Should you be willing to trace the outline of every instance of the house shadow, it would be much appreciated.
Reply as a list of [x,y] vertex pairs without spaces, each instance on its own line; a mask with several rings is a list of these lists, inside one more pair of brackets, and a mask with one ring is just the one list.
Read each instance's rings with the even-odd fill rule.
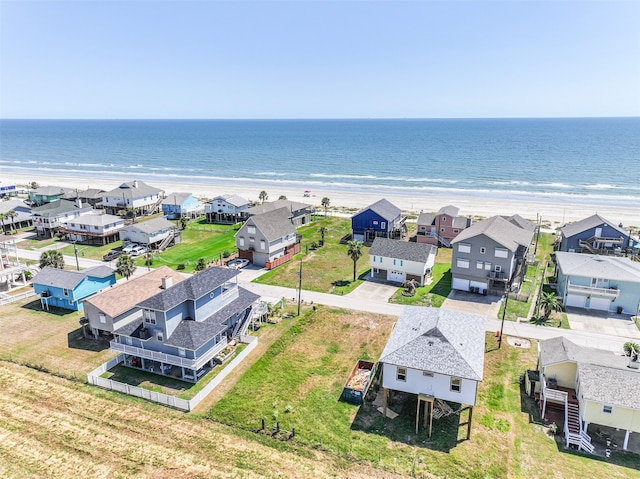
[[21,306],[23,308],[29,310],[50,314],[61,317],[68,315],[76,314],[77,311],[70,310],[54,306],[50,306],[48,310],[43,308],[40,299],[37,299],[32,301]]
[[68,342],[68,347],[71,349],[76,349],[95,352],[99,352],[110,348],[109,342],[103,339],[95,339],[85,336],[82,325],[80,327],[72,331],[67,334]]
[[[429,429],[428,420],[424,422],[424,407],[421,411],[418,430],[416,434],[416,419],[417,395],[407,393],[395,392],[393,404],[389,405],[388,409],[399,415],[393,419],[389,418],[378,411],[377,407],[378,402],[374,405],[375,392],[370,392],[365,401],[359,408],[351,425],[351,430],[384,436],[390,440],[404,444],[447,453],[461,442],[466,441],[467,423],[467,411],[460,414],[452,414],[448,416],[433,420],[431,437],[429,437]],[[459,409],[459,405],[451,403],[450,405],[454,411]]]

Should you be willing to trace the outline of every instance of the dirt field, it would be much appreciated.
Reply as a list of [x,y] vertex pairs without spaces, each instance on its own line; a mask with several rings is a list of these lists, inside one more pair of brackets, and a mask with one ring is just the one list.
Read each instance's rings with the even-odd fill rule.
[[257,477],[316,478],[332,477],[367,478],[399,477],[361,465],[355,466],[318,451],[298,451],[293,446],[249,433],[234,434],[233,430],[204,419],[117,395],[10,363],[0,362],[0,477],[103,478],[128,477],[179,478]]

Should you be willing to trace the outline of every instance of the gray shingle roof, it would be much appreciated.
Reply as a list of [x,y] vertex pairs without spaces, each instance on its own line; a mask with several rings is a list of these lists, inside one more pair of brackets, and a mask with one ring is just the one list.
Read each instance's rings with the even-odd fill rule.
[[632,261],[628,258],[600,255],[590,255],[568,252],[556,252],[556,262],[563,274],[567,275],[582,276],[591,278],[595,277],[607,279],[640,283],[640,263]]
[[18,209],[22,211],[26,211],[30,212],[32,208],[25,203],[19,199],[11,199],[9,200],[4,200],[0,201],[0,213],[6,213],[10,211]]
[[232,194],[228,194],[224,195],[220,195],[213,198],[212,202],[218,200],[222,200],[236,207],[247,205],[250,204],[248,200],[238,195]]
[[79,271],[69,270],[65,270],[49,267],[43,268],[33,279],[33,283],[62,288],[67,289],[74,289],[80,282],[89,277],[105,278],[115,273],[115,270],[107,266],[102,265],[89,268]]
[[570,237],[601,225],[605,224],[615,229],[625,236],[629,236],[629,232],[623,228],[619,227],[597,214],[595,214],[589,217],[571,224],[569,224],[561,228],[561,233],[566,237]]
[[362,213],[368,210],[372,210],[377,214],[388,221],[392,221],[401,215],[401,210],[386,199],[382,199],[364,208],[354,215],[352,216],[357,216]]
[[123,231],[138,230],[145,233],[150,234],[161,230],[168,229],[172,229],[177,228],[175,224],[169,221],[164,218],[160,217],[130,225],[124,228]]
[[466,217],[462,216],[458,216],[453,219],[452,227],[457,228],[463,229],[469,227],[471,224],[471,218]]
[[98,188],[89,188],[89,189],[82,191],[78,193],[78,197],[82,199],[100,199],[105,192],[106,191]]
[[270,241],[295,233],[296,229],[290,219],[291,214],[288,208],[285,207],[250,217],[240,229],[236,235],[247,234],[247,228],[252,225],[263,234],[266,239]]
[[105,214],[90,214],[82,215],[76,218],[71,219],[69,223],[92,226],[101,226],[118,223],[119,222],[124,225],[124,221],[121,217],[113,215]]
[[211,267],[194,275],[143,301],[137,305],[143,308],[162,311],[167,311],[181,303],[188,300],[195,300],[209,293],[222,284],[238,275],[240,271],[219,267]]
[[191,193],[183,192],[175,192],[177,193],[172,193],[167,196],[162,202],[163,205],[181,205],[188,199],[193,196]]
[[408,261],[414,261],[420,263],[427,263],[430,255],[435,255],[437,249],[433,245],[389,239],[380,237],[376,237],[369,251],[369,256],[380,256],[390,258],[400,259]]
[[36,195],[45,196],[53,196],[57,195],[70,193],[74,193],[74,189],[64,187],[56,186],[44,186],[38,188],[32,192]]
[[499,244],[512,251],[516,251],[519,245],[529,246],[533,238],[533,231],[522,228],[500,216],[493,216],[493,217],[474,223],[468,228],[461,232],[451,243],[453,244],[465,241],[483,234]]
[[398,319],[380,358],[380,362],[457,377],[481,381],[483,376],[485,333],[485,318],[481,316],[437,308],[415,307],[406,307]]
[[149,185],[142,181],[134,181],[130,182],[126,182],[120,185],[120,186],[102,194],[102,197],[137,198],[156,194],[163,193],[163,190]]
[[246,213],[251,216],[263,214],[267,212],[273,211],[282,208],[286,208],[289,212],[289,213],[312,208],[312,205],[304,203],[297,202],[289,200],[277,200],[272,202],[252,207],[246,210]]
[[196,350],[214,337],[228,328],[224,323],[227,319],[236,314],[244,311],[261,297],[238,286],[239,297],[234,300],[203,321],[182,320],[171,335],[164,343],[169,346],[184,348],[191,350]]
[[450,216],[453,217],[457,216],[459,212],[459,208],[456,207],[452,205],[448,205],[443,207],[438,210],[437,215],[445,214]]
[[32,213],[43,218],[52,218],[62,214],[68,213],[74,211],[89,211],[93,208],[89,205],[83,205],[82,207],[78,208],[74,201],[62,199],[58,199],[44,205],[32,208]]
[[568,362],[572,362],[578,364],[578,374],[580,379],[581,391],[585,399],[635,409],[640,409],[640,371],[628,368],[629,358],[617,355],[612,352],[593,348],[580,346],[563,337],[557,337],[551,339],[540,341],[540,363],[541,367]]
[[515,225],[523,229],[534,232],[536,229],[536,225],[517,214],[510,216],[503,216],[503,218]]
[[417,225],[433,225],[435,220],[436,215],[433,213],[429,213],[421,212],[417,220]]

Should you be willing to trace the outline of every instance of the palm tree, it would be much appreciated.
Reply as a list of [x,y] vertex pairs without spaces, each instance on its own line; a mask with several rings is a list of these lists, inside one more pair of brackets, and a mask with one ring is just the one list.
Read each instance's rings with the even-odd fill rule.
[[132,274],[133,274],[137,267],[133,258],[128,255],[124,254],[119,257],[116,264],[116,271],[122,276],[126,277],[128,280]]
[[544,313],[544,319],[548,320],[550,316],[553,311],[562,311],[562,303],[559,296],[552,292],[542,292],[540,300],[540,305],[543,309]]
[[321,244],[323,247],[324,243],[326,230],[326,227],[322,226],[317,230],[320,232],[321,236]]
[[330,199],[327,197],[323,197],[321,201],[321,205],[324,207],[325,213],[325,219],[327,216],[327,209],[330,204]]
[[5,224],[4,223],[7,218],[7,214],[3,213],[0,213],[0,224],[2,227],[2,231],[3,233],[6,232]]
[[264,190],[262,190],[259,194],[259,200],[263,203],[268,199],[268,195],[266,191]]
[[64,269],[64,259],[61,251],[51,250],[50,251],[46,251],[41,254],[39,266],[41,269],[47,267],[51,267],[59,269]]
[[347,255],[352,259],[353,263],[353,281],[357,280],[356,279],[356,274],[357,262],[363,254],[362,247],[363,243],[359,241],[355,240],[348,241],[348,248]]
[[13,231],[15,230],[14,223],[15,220],[13,219],[15,218],[19,215],[18,214],[15,210],[9,210],[11,211],[7,212],[5,216],[10,219],[11,219],[11,231]]

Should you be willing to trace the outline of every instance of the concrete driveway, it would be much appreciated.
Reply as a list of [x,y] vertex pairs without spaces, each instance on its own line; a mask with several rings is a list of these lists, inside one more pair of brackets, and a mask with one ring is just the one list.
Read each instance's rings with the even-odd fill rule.
[[400,287],[400,285],[367,280],[351,292],[346,295],[345,297],[354,299],[381,302],[387,302]]
[[501,297],[497,296],[487,296],[456,290],[452,290],[447,298],[443,303],[442,308],[461,312],[477,314],[492,319],[496,319],[500,306]]
[[609,312],[587,311],[577,308],[567,308],[566,311],[569,323],[572,330],[585,331],[635,339],[640,339],[640,331],[632,320],[630,315],[620,314]]

